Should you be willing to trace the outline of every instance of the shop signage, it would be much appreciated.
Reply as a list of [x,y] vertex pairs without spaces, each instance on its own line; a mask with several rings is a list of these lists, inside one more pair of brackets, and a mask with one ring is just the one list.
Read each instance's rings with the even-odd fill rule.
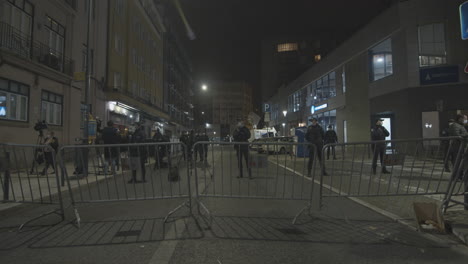
[[459,6],[460,19],[461,35],[461,39],[465,40],[468,39],[468,1],[466,1]]
[[459,80],[458,65],[451,66],[440,67],[424,68],[420,68],[420,81],[421,85],[425,85],[438,84],[443,83],[458,82]]
[[315,112],[316,111],[324,109],[328,107],[328,105],[326,104],[321,104],[323,105],[316,106],[312,105],[311,109],[311,113],[314,114]]

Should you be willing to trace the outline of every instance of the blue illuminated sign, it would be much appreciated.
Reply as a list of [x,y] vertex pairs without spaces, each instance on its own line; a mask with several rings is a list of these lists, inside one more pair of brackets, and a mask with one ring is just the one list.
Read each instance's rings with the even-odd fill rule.
[[468,1],[463,3],[462,3],[459,8],[460,18],[461,34],[461,38],[464,40],[468,39]]
[[311,106],[311,113],[314,114],[315,112],[316,111],[324,109],[328,107],[328,105],[326,104],[321,104],[323,105],[316,106],[312,105],[314,106]]
[[0,106],[0,116],[6,116],[6,107],[4,106]]

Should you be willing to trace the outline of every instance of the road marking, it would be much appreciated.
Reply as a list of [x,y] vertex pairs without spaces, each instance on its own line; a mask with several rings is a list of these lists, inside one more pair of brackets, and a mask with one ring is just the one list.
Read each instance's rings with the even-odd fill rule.
[[[411,224],[414,221],[409,221],[395,214],[385,210],[377,207],[362,200],[358,198],[354,197],[340,196],[349,199],[367,208],[387,217],[394,221],[403,225],[413,230],[418,231],[417,227]],[[418,233],[427,238],[435,242],[440,243],[448,243],[452,244],[454,241],[437,237],[431,234],[424,233],[418,232]],[[271,160],[270,162],[287,170],[312,182],[312,179],[305,176],[303,174],[288,167],[277,163]],[[333,187],[323,183],[323,187],[327,188],[336,193],[340,193],[339,190]],[[320,185],[320,181],[314,179],[313,182],[316,184]],[[468,253],[464,250],[459,251],[466,255]],[[346,195],[348,195],[344,192],[340,192]]]
[[[179,241],[177,240],[172,240],[168,241],[162,241],[156,251],[153,255],[151,259],[148,263],[151,264],[164,264],[169,263],[171,258]],[[184,219],[177,219],[171,227],[175,225],[175,227],[170,229],[166,232],[165,237],[172,237],[177,238],[176,230],[182,230],[179,232],[185,232],[186,227]]]

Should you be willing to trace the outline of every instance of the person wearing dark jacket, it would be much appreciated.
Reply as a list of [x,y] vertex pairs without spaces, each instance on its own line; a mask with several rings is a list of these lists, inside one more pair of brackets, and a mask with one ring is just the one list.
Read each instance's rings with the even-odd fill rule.
[[[443,159],[444,157],[444,170],[447,172],[451,172],[449,164],[452,160],[453,155],[450,143],[450,140],[442,140],[441,143],[441,147],[444,154]],[[450,129],[451,125],[456,121],[453,119],[449,119],[447,127],[443,129],[441,133],[441,137],[449,137],[450,131]]]
[[307,129],[305,136],[305,140],[310,143],[309,148],[308,174],[308,177],[311,177],[313,162],[315,157],[315,153],[317,153],[317,158],[322,170],[323,175],[327,176],[328,175],[325,169],[324,164],[322,167],[322,151],[324,139],[325,134],[322,128],[318,123],[316,118],[309,119],[312,123]]
[[[380,163],[382,167],[382,173],[386,174],[390,173],[386,168],[383,162],[383,160],[385,153],[386,147],[386,143],[384,142],[378,142],[380,143],[375,143],[371,144],[372,152],[373,152],[372,167],[372,172],[375,176],[376,172],[377,162],[377,157],[380,157]],[[383,141],[387,137],[390,135],[388,131],[382,124],[384,120],[379,118],[375,121],[375,125],[371,130],[371,140],[374,141]]]
[[[141,170],[142,183],[146,182],[145,177],[146,172],[145,165],[147,157],[147,146],[132,146],[134,147],[129,147],[130,165],[132,172],[132,179],[127,183],[136,183],[141,182],[136,180],[137,171],[139,167]],[[131,134],[130,143],[136,144],[140,143],[144,143],[146,139],[146,135],[144,131],[144,127],[139,123],[135,123],[136,129],[132,135]]]
[[[114,127],[114,123],[111,120],[107,122],[107,127],[106,127],[101,131],[102,137],[102,142],[107,145],[108,144],[119,144],[120,142],[120,137],[118,134],[118,129]],[[113,174],[116,170],[116,165],[118,171],[118,165],[119,167],[118,160],[118,156],[119,152],[117,147],[108,147],[104,148],[104,156],[106,161],[105,168],[106,173],[108,169],[107,169],[110,164]]]
[[[205,162],[207,162],[208,148],[208,144],[204,143],[206,144],[203,144],[203,149],[202,149],[204,157]],[[206,133],[205,131],[204,133],[202,133],[200,137],[200,141],[202,141],[206,142],[210,141],[210,140],[207,134]]]
[[[155,151],[154,156],[155,154],[155,164],[153,169],[161,168],[166,166],[163,162],[163,160],[166,155],[168,150],[167,145],[157,145]],[[155,133],[152,139],[153,142],[160,143],[166,143],[170,141],[161,133],[161,132],[159,128],[158,128]]]
[[[244,158],[248,172],[249,177],[251,180],[252,176],[251,173],[251,169],[249,165],[249,149],[247,144],[235,144],[234,147],[236,151],[236,155],[238,163],[238,165],[240,173],[238,177],[239,178],[243,178],[243,165],[242,158]],[[243,121],[240,120],[237,125],[237,127],[234,131],[233,133],[233,137],[235,142],[247,142],[251,135],[249,129],[245,126]]]
[[47,174],[47,172],[50,165],[54,170],[51,174],[55,173],[55,156],[58,150],[59,145],[58,140],[54,135],[54,131],[50,131],[47,136],[44,144],[48,146],[49,147],[44,148],[45,167],[42,172],[41,174],[43,175]]
[[[331,144],[338,143],[338,140],[336,132],[333,130],[333,126],[329,124],[327,132],[325,134],[325,138],[324,143],[327,144]],[[330,148],[332,151],[333,159],[336,160],[335,146],[327,147],[327,161],[330,157]]]

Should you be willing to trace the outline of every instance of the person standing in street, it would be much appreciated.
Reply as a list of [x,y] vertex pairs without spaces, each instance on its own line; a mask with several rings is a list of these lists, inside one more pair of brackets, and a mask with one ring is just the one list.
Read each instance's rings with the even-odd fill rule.
[[[450,127],[449,130],[449,136],[457,137],[457,136],[461,137],[465,137],[465,141],[468,136],[468,132],[466,130],[464,126],[465,125],[467,121],[466,116],[460,114],[456,116],[455,121]],[[454,140],[452,141],[451,154],[451,160],[453,165],[455,165],[458,153],[459,153],[459,149],[461,146],[461,142],[458,140]],[[462,148],[462,155],[464,150]]]
[[[157,145],[155,148],[155,154],[154,152],[155,158],[155,163],[153,169],[153,170],[165,167],[166,166],[163,162],[163,160],[166,155],[168,150],[167,145]],[[161,132],[159,128],[157,128],[155,133],[153,136],[152,141],[156,143],[165,143],[170,142]]]
[[305,136],[306,141],[310,144],[309,147],[308,175],[308,177],[311,177],[312,171],[313,162],[316,154],[320,165],[323,175],[328,176],[328,175],[325,169],[325,165],[322,164],[322,153],[324,138],[325,134],[323,129],[318,123],[316,118],[309,119],[312,123],[307,129]]
[[[141,182],[145,183],[146,181],[145,176],[146,172],[145,165],[147,157],[147,150],[146,146],[134,146],[129,149],[130,162],[130,166],[132,171],[132,179],[127,183],[137,183]],[[144,126],[137,122],[135,125],[135,130],[131,136],[130,143],[136,144],[140,143],[144,143],[146,139],[146,135],[144,131]],[[137,172],[139,168],[141,171],[141,176],[142,180],[137,182]]]
[[[336,132],[333,130],[333,126],[329,124],[327,132],[325,134],[325,145],[328,144],[333,144],[338,143],[338,140]],[[335,146],[330,146],[328,147],[327,148],[327,160],[329,160],[330,156],[330,149],[331,149],[334,161],[335,160],[336,160]]]
[[[235,144],[234,147],[236,151],[236,155],[238,163],[238,166],[240,174],[239,174],[238,178],[243,178],[243,167],[242,158],[244,158],[248,172],[249,178],[252,179],[251,170],[249,163],[249,149],[247,144]],[[247,128],[242,120],[239,120],[236,128],[233,133],[234,142],[243,142],[241,143],[247,142],[251,135],[249,129]]]
[[[390,173],[386,168],[383,161],[386,149],[386,143],[384,142],[381,142],[377,143],[373,143],[371,144],[371,148],[373,153],[372,166],[372,172],[375,176],[376,173],[377,161],[378,156],[380,158],[380,162],[382,169],[382,173],[386,174]],[[371,140],[374,141],[384,141],[386,137],[388,137],[390,134],[386,128],[382,125],[384,120],[379,118],[375,120],[375,125],[371,130]]]
[[[107,123],[107,127],[105,127],[102,131],[102,140],[104,144],[119,144],[120,142],[120,137],[118,133],[118,129],[114,127],[114,125],[113,121],[109,120]],[[108,147],[104,148],[104,157],[106,162],[104,168],[107,174],[109,164],[111,167],[112,173],[115,173],[116,169],[116,165],[118,171],[118,165],[119,167],[118,160],[118,155],[119,153],[118,148],[114,147]]]
[[[450,140],[446,139],[448,140],[442,140],[441,145],[442,150],[444,154],[443,158],[444,160],[444,169],[447,173],[451,171],[450,169],[449,162],[452,162],[452,151],[450,143]],[[450,133],[450,129],[451,125],[456,121],[453,119],[449,119],[447,127],[443,129],[441,133],[441,137],[449,137]]]
[[[208,143],[204,143],[206,144],[203,144],[203,149],[204,161],[207,162],[208,160],[207,161],[208,151]],[[210,141],[210,140],[206,132],[207,131],[203,132],[200,139],[202,139],[200,140],[206,142]]]
[[54,131],[49,131],[49,132],[46,137],[45,142],[44,144],[49,147],[44,148],[45,167],[42,172],[41,175],[46,175],[49,167],[51,166],[53,170],[52,174],[55,173],[56,168],[55,165],[55,156],[58,150],[59,145],[58,140],[54,135]]

